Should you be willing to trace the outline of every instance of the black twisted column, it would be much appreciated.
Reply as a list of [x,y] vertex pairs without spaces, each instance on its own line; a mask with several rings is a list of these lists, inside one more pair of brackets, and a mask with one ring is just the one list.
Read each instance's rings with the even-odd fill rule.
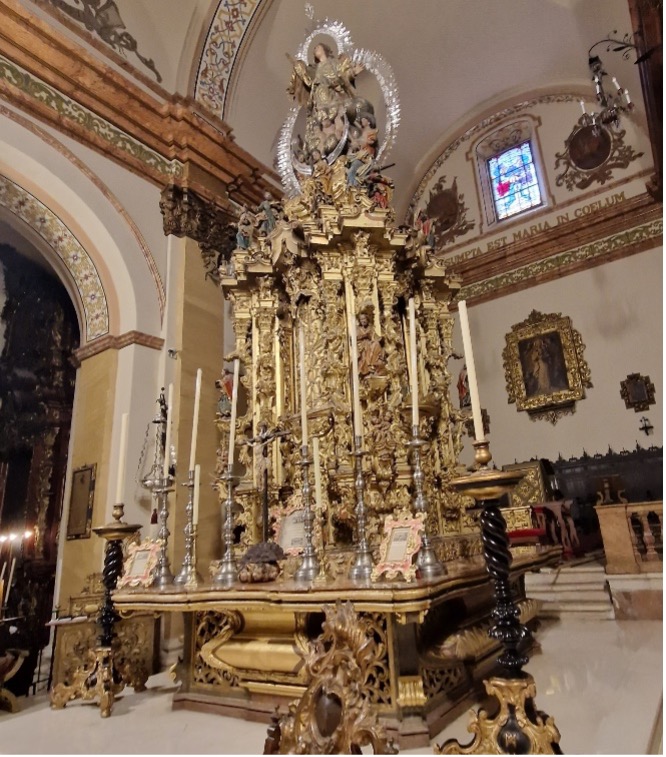
[[500,642],[504,649],[497,661],[506,669],[509,677],[519,677],[522,668],[528,661],[528,657],[518,652],[518,647],[531,638],[531,631],[519,621],[519,610],[514,601],[511,591],[509,579],[512,557],[510,552],[506,524],[499,507],[499,500],[493,499],[479,502],[483,508],[480,518],[482,540],[487,571],[493,581],[496,606],[492,613],[492,617],[495,622],[489,631],[489,635]]
[[475,442],[475,465],[469,474],[452,480],[450,486],[464,495],[473,497],[482,509],[480,519],[482,540],[486,567],[493,585],[496,604],[492,614],[493,624],[489,631],[489,636],[499,641],[503,648],[498,660],[502,671],[484,682],[487,693],[497,699],[499,707],[492,717],[482,709],[474,715],[467,729],[476,735],[469,744],[463,746],[456,739],[450,739],[434,749],[439,754],[562,754],[559,744],[560,735],[552,717],[535,708],[536,687],[533,677],[522,669],[529,659],[519,649],[531,636],[529,629],[519,621],[519,611],[512,596],[509,578],[512,559],[505,521],[499,506],[500,498],[514,488],[522,478],[522,474],[515,471],[501,471],[489,468],[488,463],[492,460],[487,440]]
[[85,701],[99,698],[100,715],[109,718],[116,695],[125,688],[125,680],[115,664],[114,653],[115,626],[119,619],[112,600],[112,593],[116,586],[123,569],[123,541],[137,532],[141,526],[137,524],[132,525],[122,522],[123,504],[116,504],[113,509],[114,521],[104,526],[94,528],[95,533],[106,540],[103,570],[104,597],[97,618],[99,630],[97,647],[91,651],[91,662],[83,665],[74,673],[71,684],[60,682],[51,691],[51,708],[56,709],[64,708],[68,702],[79,698]]

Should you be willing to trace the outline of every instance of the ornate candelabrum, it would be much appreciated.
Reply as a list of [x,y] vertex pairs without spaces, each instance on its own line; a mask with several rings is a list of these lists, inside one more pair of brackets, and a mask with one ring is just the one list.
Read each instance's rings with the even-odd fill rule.
[[233,513],[235,477],[232,472],[232,465],[227,465],[226,471],[222,478],[226,481],[227,489],[227,495],[224,506],[223,540],[225,545],[225,551],[224,555],[214,579],[214,583],[219,586],[230,586],[237,580],[238,574],[238,569],[233,556]]
[[424,515],[422,540],[416,561],[421,577],[425,579],[429,579],[444,575],[447,571],[437,557],[430,541],[428,533],[427,516],[428,505],[423,489],[424,475],[421,464],[420,450],[426,443],[419,435],[419,428],[415,424],[412,428],[412,439],[409,443],[412,453],[412,471],[414,486],[414,498],[413,502],[415,511]]
[[196,566],[197,526],[194,522],[193,516],[194,506],[194,470],[190,470],[188,474],[188,482],[182,485],[188,487],[188,499],[186,507],[186,524],[184,529],[185,539],[185,553],[181,570],[173,580],[173,584],[194,588],[198,586],[202,581],[202,577],[197,571]]
[[311,462],[308,455],[308,445],[303,444],[301,448],[301,458],[299,462],[302,474],[302,496],[304,512],[304,533],[305,541],[302,559],[299,566],[294,575],[295,580],[301,582],[311,582],[318,576],[320,565],[313,544],[313,532],[314,514],[311,507],[310,488],[308,470]]
[[167,526],[168,516],[168,494],[174,490],[172,486],[173,480],[172,475],[168,475],[161,479],[158,486],[153,489],[157,496],[159,505],[158,516],[159,528],[158,535],[158,539],[160,543],[160,553],[159,555],[154,586],[159,589],[163,589],[173,584],[174,578],[170,568],[170,563],[168,555],[168,538],[170,534]]
[[437,751],[444,754],[562,754],[559,745],[560,735],[553,718],[538,710],[534,701],[536,686],[533,677],[521,668],[529,661],[520,649],[531,636],[529,629],[520,622],[518,609],[512,597],[509,579],[512,558],[504,519],[499,506],[500,498],[514,488],[523,476],[520,472],[491,469],[488,464],[492,458],[487,440],[475,441],[475,465],[469,474],[452,480],[449,484],[460,493],[473,497],[481,509],[481,535],[487,569],[494,587],[496,607],[492,614],[494,622],[488,634],[501,643],[503,650],[497,661],[501,667],[499,673],[485,681],[486,692],[499,701],[499,711],[492,718],[482,709],[475,716],[467,729],[476,734],[472,742],[465,746],[453,739],[446,741]]
[[364,498],[364,478],[362,466],[362,460],[365,453],[362,449],[362,436],[356,435],[354,439],[355,477],[354,488],[355,486],[357,504],[356,504],[357,536],[356,555],[349,574],[350,578],[355,581],[365,581],[370,579],[373,567],[372,556],[368,545],[366,531],[366,510]]
[[99,697],[100,713],[102,717],[110,716],[116,695],[123,690],[127,682],[131,682],[136,690],[144,690],[147,676],[136,676],[129,670],[120,670],[117,664],[115,639],[116,639],[115,625],[119,618],[113,605],[112,594],[122,570],[123,562],[122,541],[139,531],[141,525],[123,523],[122,518],[124,508],[123,504],[116,504],[113,509],[114,522],[92,529],[96,534],[106,540],[103,574],[103,582],[105,589],[104,598],[99,611],[97,621],[100,632],[97,647],[91,651],[92,664],[81,666],[74,675],[72,684],[58,683],[51,692],[51,708],[56,709],[64,708],[68,702],[78,698],[87,701]]

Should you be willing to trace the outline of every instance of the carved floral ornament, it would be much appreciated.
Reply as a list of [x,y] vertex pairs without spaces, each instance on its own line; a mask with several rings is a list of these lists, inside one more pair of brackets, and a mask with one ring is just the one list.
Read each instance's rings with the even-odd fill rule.
[[546,419],[554,425],[563,415],[575,413],[575,402],[585,398],[585,389],[592,386],[589,368],[583,356],[584,346],[580,333],[573,328],[570,318],[559,313],[543,314],[534,309],[526,320],[513,326],[511,332],[507,334],[503,358],[508,398],[510,404],[515,402],[518,410],[526,410],[532,420]]

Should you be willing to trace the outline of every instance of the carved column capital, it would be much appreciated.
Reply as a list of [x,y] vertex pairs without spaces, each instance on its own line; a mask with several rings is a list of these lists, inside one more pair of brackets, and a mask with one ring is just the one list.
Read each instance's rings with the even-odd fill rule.
[[159,204],[163,219],[163,227],[165,235],[172,234],[179,237],[186,236],[196,241],[200,246],[206,272],[206,276],[218,283],[219,277],[218,269],[221,263],[230,259],[231,252],[235,247],[235,235],[234,218],[225,210],[188,188],[170,184],[162,190]]

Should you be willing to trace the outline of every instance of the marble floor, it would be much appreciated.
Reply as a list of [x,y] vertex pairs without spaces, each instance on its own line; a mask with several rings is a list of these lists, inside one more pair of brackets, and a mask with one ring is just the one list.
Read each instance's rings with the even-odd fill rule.
[[[662,621],[573,620],[545,622],[536,636],[542,648],[534,653],[527,669],[536,679],[538,708],[553,716],[561,734],[560,746],[565,754],[661,754],[662,645]],[[116,702],[111,718],[101,719],[97,706],[75,701],[60,711],[51,711],[45,694],[21,699],[22,710],[16,714],[0,713],[0,754],[261,754],[267,726],[204,713],[170,709],[174,687],[164,673],[150,679],[148,691],[138,695],[129,690]],[[437,744],[450,737],[466,743],[471,739],[466,730],[469,715],[465,712],[434,740]],[[431,747],[407,752],[413,754],[432,753]]]

